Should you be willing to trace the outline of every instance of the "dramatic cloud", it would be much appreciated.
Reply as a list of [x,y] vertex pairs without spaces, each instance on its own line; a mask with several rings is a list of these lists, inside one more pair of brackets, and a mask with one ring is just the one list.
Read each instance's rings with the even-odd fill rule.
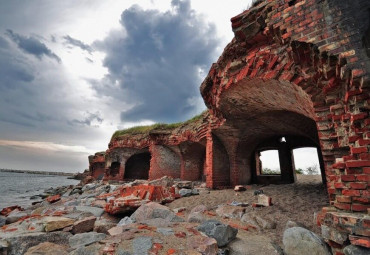
[[121,109],[121,122],[136,122],[146,120],[150,120],[158,122],[172,122],[186,119],[201,111],[204,106],[199,91],[199,86],[214,59],[214,52],[218,44],[214,25],[206,23],[203,18],[190,8],[190,0],[184,1],[172,0],[172,11],[162,12],[155,10],[144,10],[138,6],[133,6],[122,13],[121,18],[122,31],[112,31],[109,36],[102,41],[94,43],[96,47],[105,52],[104,66],[108,68],[109,73],[104,80],[93,84],[98,93],[126,102],[131,106],[127,109]]
[[12,30],[8,29],[7,30],[6,35],[14,42],[16,43],[19,48],[28,53],[40,59],[44,56],[47,56],[56,60],[61,63],[61,59],[54,53],[44,44],[34,37],[26,37],[13,32]]
[[66,36],[64,36],[63,39],[64,39],[66,44],[72,46],[78,47],[90,53],[93,51],[92,47],[90,45],[86,44],[79,40],[73,38],[68,35]]

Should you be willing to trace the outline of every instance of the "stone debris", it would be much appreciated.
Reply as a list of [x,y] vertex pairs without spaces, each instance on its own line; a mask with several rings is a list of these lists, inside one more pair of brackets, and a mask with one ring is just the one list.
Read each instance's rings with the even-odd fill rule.
[[68,255],[67,248],[68,247],[64,246],[49,242],[44,242],[30,248],[27,251],[24,255]]
[[258,207],[262,206],[264,207],[271,206],[272,204],[272,198],[264,194],[259,194],[258,197],[258,202],[253,204],[254,207]]

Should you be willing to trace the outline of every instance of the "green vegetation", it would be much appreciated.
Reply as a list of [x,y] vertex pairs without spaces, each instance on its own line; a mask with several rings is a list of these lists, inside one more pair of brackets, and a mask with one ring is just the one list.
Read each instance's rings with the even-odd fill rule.
[[203,115],[208,110],[204,111],[200,114],[186,121],[182,122],[172,123],[168,124],[162,123],[157,123],[152,125],[144,126],[137,126],[130,128],[121,130],[117,130],[112,136],[111,140],[112,140],[118,137],[129,134],[130,135],[145,134],[149,134],[151,131],[156,130],[172,130],[179,127],[195,122],[201,119]]
[[262,174],[267,175],[280,175],[281,173],[279,169],[273,169],[273,170],[269,168],[263,168],[262,170]]

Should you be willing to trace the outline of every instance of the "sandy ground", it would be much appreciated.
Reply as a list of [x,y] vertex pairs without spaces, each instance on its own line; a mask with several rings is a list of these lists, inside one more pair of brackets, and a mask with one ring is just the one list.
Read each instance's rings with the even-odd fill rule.
[[[328,206],[328,196],[320,175],[313,176],[299,175],[296,183],[284,185],[250,185],[250,189],[242,192],[236,192],[232,189],[224,190],[213,190],[208,194],[203,194],[179,199],[167,205],[172,209],[182,207],[186,207],[185,218],[190,210],[196,206],[202,204],[208,207],[208,210],[215,211],[218,205],[225,204],[235,201],[250,203],[246,208],[246,212],[252,212],[256,213],[263,218],[272,220],[277,223],[276,229],[256,230],[250,230],[245,232],[254,232],[270,238],[274,242],[281,246],[283,234],[287,221],[291,220],[304,225],[308,229],[316,233],[320,234],[320,230],[314,221],[314,213],[320,211],[322,207]],[[256,189],[262,189],[266,195],[271,196],[273,205],[269,207],[252,208],[251,204],[257,201],[257,197],[253,194]],[[219,218],[220,220],[244,225],[238,220],[221,219],[217,216],[212,218]],[[242,230],[239,234],[245,235]]]

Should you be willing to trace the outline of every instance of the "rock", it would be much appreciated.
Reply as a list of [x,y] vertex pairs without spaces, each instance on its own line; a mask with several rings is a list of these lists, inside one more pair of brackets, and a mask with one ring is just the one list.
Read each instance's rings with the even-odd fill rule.
[[72,233],[75,234],[89,232],[93,230],[96,219],[96,217],[95,216],[91,216],[74,222],[72,229]]
[[97,243],[87,246],[80,247],[73,251],[68,254],[70,255],[99,255],[101,254],[100,251],[102,247],[102,245],[101,245]]
[[127,216],[123,218],[118,222],[117,226],[124,226],[130,224],[134,223],[133,222],[131,218]]
[[82,212],[79,211],[71,213],[65,215],[65,217],[77,220],[81,220],[92,216],[96,217],[90,212]]
[[202,232],[206,234],[208,236],[216,239],[218,246],[221,247],[226,245],[235,238],[238,232],[238,230],[228,225],[226,225],[218,221],[214,220],[208,220],[201,224],[197,229]]
[[157,232],[163,235],[173,235],[174,233],[173,229],[171,228],[157,228]]
[[348,239],[348,234],[344,232],[341,232],[333,228],[329,227],[325,225],[321,225],[321,235],[324,239],[333,241],[339,244],[343,245]]
[[199,205],[193,208],[188,216],[187,221],[191,223],[201,223],[205,221],[205,218],[203,213],[207,210],[207,207],[203,205]]
[[231,242],[230,242],[228,246],[230,250],[229,253],[231,255],[266,255],[264,254],[273,255],[279,255],[279,253],[274,247],[271,243],[271,239],[270,241],[267,237],[256,235],[248,235],[248,237],[242,239],[238,238],[237,238]]
[[37,245],[44,242],[51,242],[57,244],[64,245],[64,246],[68,244],[68,239],[73,235],[67,232],[63,232],[59,231],[60,232],[53,232],[47,233],[43,232],[22,234],[18,236],[12,237],[6,239],[10,245],[9,246],[7,255],[15,255],[24,254],[29,248]]
[[76,221],[74,220],[69,218],[61,217],[55,217],[49,216],[51,217],[46,217],[42,219],[44,227],[46,232],[49,232],[65,228],[65,227],[70,226]]
[[285,230],[283,237],[284,250],[287,255],[311,255],[315,254],[322,255],[330,255],[331,253],[328,247],[324,241],[318,236],[314,233],[306,229],[299,227],[294,227]]
[[246,213],[242,216],[241,221],[245,223],[246,223],[251,226],[253,227],[257,230],[261,230],[261,228],[257,222],[255,218],[255,215],[251,213]]
[[118,235],[122,233],[123,233],[123,227],[121,226],[116,226],[108,230],[108,234],[112,236]]
[[88,212],[92,213],[95,217],[99,217],[104,213],[104,209],[96,207],[84,206],[76,206],[76,210],[79,211],[84,212]]
[[151,219],[142,221],[141,223],[149,226],[152,226],[160,228],[163,227],[167,227],[172,224],[171,223],[171,222],[166,219],[158,218],[154,218],[156,219]]
[[234,187],[234,191],[241,192],[239,191],[244,191],[247,189],[242,185],[238,185]]
[[179,195],[182,197],[187,197],[192,195],[192,189],[186,189],[184,188],[179,190]]
[[11,211],[8,215],[6,219],[6,224],[10,224],[15,222],[22,218],[27,217],[28,215],[27,213],[23,211],[19,211],[18,209]]
[[268,196],[267,196],[264,194],[259,194],[258,197],[258,205],[261,205],[267,207],[267,206],[271,206],[272,204],[272,198]]
[[148,254],[148,251],[151,249],[152,245],[152,238],[150,237],[136,237],[132,242],[133,255],[141,255]]
[[163,176],[162,178],[150,181],[149,184],[152,185],[156,186],[171,187],[173,185],[174,181],[172,177],[167,176]]
[[0,215],[2,215],[6,217],[12,212],[16,210],[19,211],[23,211],[23,209],[19,206],[9,206],[11,207],[7,207],[3,208],[0,212]]
[[150,202],[150,203],[142,205],[132,214],[130,218],[135,222],[141,222],[147,220],[158,218],[165,219],[170,222],[179,222],[184,221],[183,219],[177,216],[167,207],[154,202]]
[[61,198],[62,197],[58,194],[56,195],[47,197],[46,200],[47,201],[50,203],[54,203],[60,200]]
[[227,218],[240,219],[245,212],[246,209],[242,207],[236,206],[225,205],[221,205],[216,209],[216,213],[221,217]]
[[47,242],[43,242],[45,243],[41,243],[28,249],[25,255],[68,255],[67,248],[64,246],[53,243]]
[[91,232],[87,232],[89,233],[85,233],[77,234],[69,238],[69,245],[73,248],[77,248],[80,246],[85,246],[99,241],[104,239],[106,236],[105,234],[101,233]]
[[204,236],[192,236],[188,238],[187,239],[187,247],[190,249],[196,250],[197,251],[201,253],[199,254],[209,254],[207,255],[217,254],[218,248],[217,241],[213,238],[208,237]]
[[114,222],[104,219],[99,219],[101,220],[96,220],[94,226],[94,231],[100,233],[108,234],[108,230],[116,226],[117,224]]
[[344,248],[343,251],[345,255],[366,255],[370,254],[370,249],[364,247],[353,245],[349,245]]
[[179,181],[175,183],[174,186],[179,189],[193,189],[193,183],[190,181]]
[[285,226],[285,230],[286,229],[294,227],[300,227],[305,228],[305,226],[303,224],[299,223],[289,220],[288,220]]
[[256,196],[260,194],[263,194],[264,193],[263,190],[255,190],[254,193],[255,197]]
[[259,216],[255,216],[255,219],[259,226],[264,229],[275,229],[277,225],[278,224],[274,221],[270,221],[272,220],[265,219]]
[[228,205],[235,206],[240,206],[244,207],[248,206],[248,203],[247,202],[243,202],[233,201]]
[[6,218],[5,218],[1,216],[0,217],[0,227],[4,226],[6,223]]

